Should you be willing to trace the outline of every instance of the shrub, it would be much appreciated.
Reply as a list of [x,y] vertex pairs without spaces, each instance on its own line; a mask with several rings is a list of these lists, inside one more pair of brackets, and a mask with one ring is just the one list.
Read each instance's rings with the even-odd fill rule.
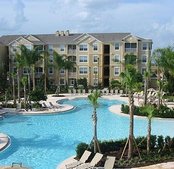
[[84,152],[88,147],[88,144],[84,143],[81,143],[77,145],[76,150],[77,157],[80,158]]

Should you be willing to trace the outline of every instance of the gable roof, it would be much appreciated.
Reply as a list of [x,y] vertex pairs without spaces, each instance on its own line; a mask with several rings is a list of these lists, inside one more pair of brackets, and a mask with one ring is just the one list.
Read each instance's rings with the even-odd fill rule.
[[[36,45],[53,44],[75,44],[75,39],[77,39],[85,34],[85,33],[76,33],[72,34],[69,34],[69,36],[58,36],[55,34],[43,34],[31,35],[40,40],[41,41],[32,41],[32,43]],[[86,33],[87,35],[91,36],[104,43],[108,43],[120,41],[124,38],[129,35],[132,35],[129,33]],[[28,36],[29,35],[5,35],[1,37],[0,38],[0,42],[6,45],[7,45],[11,42],[19,38],[19,37],[23,37],[24,38]]]

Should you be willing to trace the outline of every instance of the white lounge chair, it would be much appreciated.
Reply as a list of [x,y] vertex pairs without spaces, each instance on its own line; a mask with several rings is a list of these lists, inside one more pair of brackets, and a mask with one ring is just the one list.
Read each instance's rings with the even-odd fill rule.
[[91,152],[86,150],[85,150],[83,154],[79,160],[80,161],[78,161],[65,165],[66,169],[71,169],[76,167],[86,162],[89,157],[91,154]]
[[51,108],[56,108],[57,109],[61,107],[58,105],[53,105],[53,103],[51,102],[49,102]]
[[84,163],[76,167],[76,169],[87,169],[92,168],[102,159],[103,155],[104,154],[98,153],[97,152],[90,163]]
[[115,162],[115,157],[111,156],[107,156],[104,166],[105,167],[95,167],[92,169],[113,169]]
[[82,90],[83,95],[87,94],[86,93],[85,89]]

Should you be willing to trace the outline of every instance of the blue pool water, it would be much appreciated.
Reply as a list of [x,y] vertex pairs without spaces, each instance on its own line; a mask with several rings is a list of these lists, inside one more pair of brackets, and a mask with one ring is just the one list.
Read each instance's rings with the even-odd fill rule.
[[[69,112],[61,114],[50,115],[36,116],[25,116],[15,115],[7,116],[4,120],[0,122],[0,132],[6,133],[12,138],[11,146],[6,150],[0,154],[0,165],[8,165],[14,162],[22,162],[26,166],[30,167],[34,169],[56,169],[57,165],[67,158],[75,154],[75,148],[78,143],[83,142],[90,143],[92,138],[93,130],[91,115],[93,110],[92,107],[87,99],[77,99],[68,101],[68,100],[61,101],[66,104],[71,104],[77,107],[76,110]],[[129,122],[129,118],[117,115],[109,112],[108,107],[114,104],[121,104],[121,101],[117,101],[100,99],[99,102],[99,108],[97,109],[98,117],[98,137],[100,140],[117,139],[123,138],[127,137],[128,133]],[[173,136],[174,126],[174,121],[168,120],[158,120],[153,120],[152,129],[153,134],[161,135],[168,135]],[[147,121],[146,119],[135,119],[135,136],[146,135]]]

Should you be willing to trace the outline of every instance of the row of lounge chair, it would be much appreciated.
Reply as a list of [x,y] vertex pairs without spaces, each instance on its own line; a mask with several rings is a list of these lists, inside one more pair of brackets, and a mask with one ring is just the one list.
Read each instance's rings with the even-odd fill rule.
[[[83,154],[79,160],[79,161],[74,162],[66,165],[66,169],[84,169],[95,168],[93,167],[98,168],[96,167],[95,167],[100,160],[101,160],[103,156],[104,155],[100,153],[96,153],[91,161],[92,162],[87,163],[86,161],[87,161],[91,154],[91,152],[86,150],[85,150]],[[113,169],[115,161],[115,157],[109,156],[107,156],[104,166],[104,169]]]
[[[116,95],[119,94],[123,94],[123,90],[114,90],[112,89],[110,90],[106,88],[103,88],[105,89],[100,90],[101,94],[109,95],[110,93],[111,95],[116,94]],[[68,92],[70,94],[74,94],[75,95],[76,94],[89,94],[93,92],[94,91],[96,90],[94,89],[95,90],[90,89],[88,91],[88,93],[86,93],[86,91],[84,88],[83,90],[79,89],[75,90],[77,89],[71,89],[73,90],[69,89]]]
[[44,102],[42,102],[42,108],[53,109],[57,109],[61,108],[61,106],[57,104],[58,105],[55,105],[51,102],[48,103],[48,105]]

